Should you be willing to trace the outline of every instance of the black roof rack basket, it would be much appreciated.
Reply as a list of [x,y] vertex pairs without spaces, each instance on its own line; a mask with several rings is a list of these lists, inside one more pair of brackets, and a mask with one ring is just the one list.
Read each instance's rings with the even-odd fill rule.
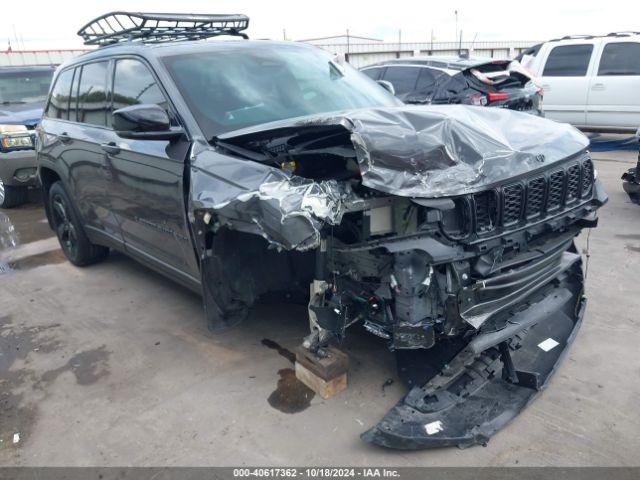
[[118,11],[103,15],[93,20],[81,28],[78,33],[84,40],[85,45],[94,45],[103,46],[123,42],[136,41],[146,43],[159,43],[189,40],[199,40],[224,35],[240,36],[246,39],[248,36],[242,32],[248,28],[249,19],[246,15],[194,14],[149,13],[122,12]]

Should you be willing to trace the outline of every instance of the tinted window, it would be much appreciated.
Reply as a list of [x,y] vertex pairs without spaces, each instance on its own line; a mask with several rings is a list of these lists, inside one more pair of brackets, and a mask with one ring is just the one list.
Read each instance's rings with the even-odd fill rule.
[[100,62],[83,65],[80,80],[79,91],[78,122],[92,124],[102,126],[106,126],[107,98],[106,92],[107,70],[108,62]]
[[623,75],[640,75],[640,43],[632,42],[625,42],[623,43],[612,43],[608,44],[604,47],[598,71],[598,75],[602,76]]
[[363,73],[369,77],[374,80],[378,79],[380,74],[383,69],[382,67],[378,67],[374,68],[370,68],[365,70],[362,70],[362,74]]
[[58,76],[54,87],[52,91],[51,98],[45,114],[46,116],[51,118],[68,119],[69,107],[69,100],[71,87],[73,79],[74,70],[70,69],[63,72]]
[[558,46],[552,49],[548,58],[544,69],[543,76],[567,77],[572,76],[585,76],[587,71],[593,47],[592,45],[568,45],[564,46]]
[[3,72],[0,76],[0,103],[5,104],[11,104],[35,102],[45,102],[48,93],[53,73],[53,69],[49,69],[44,71],[29,71]]
[[390,65],[384,75],[384,80],[391,82],[395,89],[396,95],[402,95],[411,92],[415,89],[416,82],[421,69],[416,67],[391,67]]
[[443,75],[441,72],[435,71],[428,68],[421,68],[415,89],[418,90],[423,90],[429,88],[433,88],[436,82],[436,80],[439,76]]
[[136,104],[156,104],[168,111],[168,103],[163,93],[148,68],[141,61],[130,59],[117,60],[115,72],[113,95],[113,110]]
[[397,105],[397,100],[387,92],[348,64],[337,65],[327,53],[319,49],[295,45],[278,46],[253,44],[241,49],[236,48],[228,49],[213,45],[209,51],[171,56],[162,59],[205,134],[210,138],[223,132],[261,123],[300,116],[358,108]]

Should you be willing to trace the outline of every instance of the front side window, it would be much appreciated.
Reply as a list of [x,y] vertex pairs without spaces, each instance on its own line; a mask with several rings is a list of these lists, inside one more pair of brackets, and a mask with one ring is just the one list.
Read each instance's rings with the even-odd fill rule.
[[114,78],[113,97],[113,110],[133,105],[142,104],[155,104],[160,106],[168,112],[168,103],[163,93],[146,65],[139,61],[134,59],[121,59],[116,62]]
[[42,71],[27,71],[5,72],[0,73],[0,103],[6,105],[28,103],[43,102],[46,100],[53,75],[53,69]]
[[399,104],[395,98],[366,76],[346,63],[343,67],[334,63],[331,56],[319,49],[296,45],[273,47],[251,45],[246,47],[227,49],[212,46],[209,51],[168,56],[162,60],[204,133],[209,139],[225,132],[263,123],[308,115],[359,108]]
[[416,83],[421,69],[416,67],[405,67],[388,67],[383,80],[389,81],[394,87],[396,95],[403,95],[412,92],[415,88]]
[[108,62],[97,62],[84,65],[81,70],[81,73],[78,96],[78,122],[101,126],[106,126],[107,102],[107,93],[106,93]]
[[618,43],[609,43],[604,47],[598,71],[598,76],[640,75],[640,43],[634,42],[622,42]]
[[46,117],[66,120],[69,119],[69,104],[71,87],[74,76],[74,69],[69,69],[60,73],[53,88],[50,100],[47,108],[45,114]]
[[567,45],[554,47],[551,51],[548,58],[543,72],[543,76],[558,77],[578,77],[586,75],[594,45],[586,44],[583,45]]

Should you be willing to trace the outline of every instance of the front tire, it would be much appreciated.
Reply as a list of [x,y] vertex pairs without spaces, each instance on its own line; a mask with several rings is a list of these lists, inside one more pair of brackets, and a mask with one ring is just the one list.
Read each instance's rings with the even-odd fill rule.
[[26,187],[5,185],[0,178],[0,208],[13,208],[21,205],[27,202],[28,198],[28,188]]
[[77,212],[62,184],[59,180],[53,184],[49,191],[48,202],[52,225],[65,255],[71,263],[77,266],[84,266],[96,263],[104,259],[108,255],[109,249],[103,246],[92,244],[86,235]]

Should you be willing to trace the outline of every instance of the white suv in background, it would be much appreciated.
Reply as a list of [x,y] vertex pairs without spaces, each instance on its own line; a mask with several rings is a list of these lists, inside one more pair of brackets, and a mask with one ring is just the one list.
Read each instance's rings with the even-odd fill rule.
[[599,36],[571,36],[537,45],[525,51],[517,58],[523,66],[532,72],[538,84],[544,89],[544,109],[546,117],[571,124],[583,129],[598,131],[636,132],[640,124],[640,34],[636,32],[625,32]]

